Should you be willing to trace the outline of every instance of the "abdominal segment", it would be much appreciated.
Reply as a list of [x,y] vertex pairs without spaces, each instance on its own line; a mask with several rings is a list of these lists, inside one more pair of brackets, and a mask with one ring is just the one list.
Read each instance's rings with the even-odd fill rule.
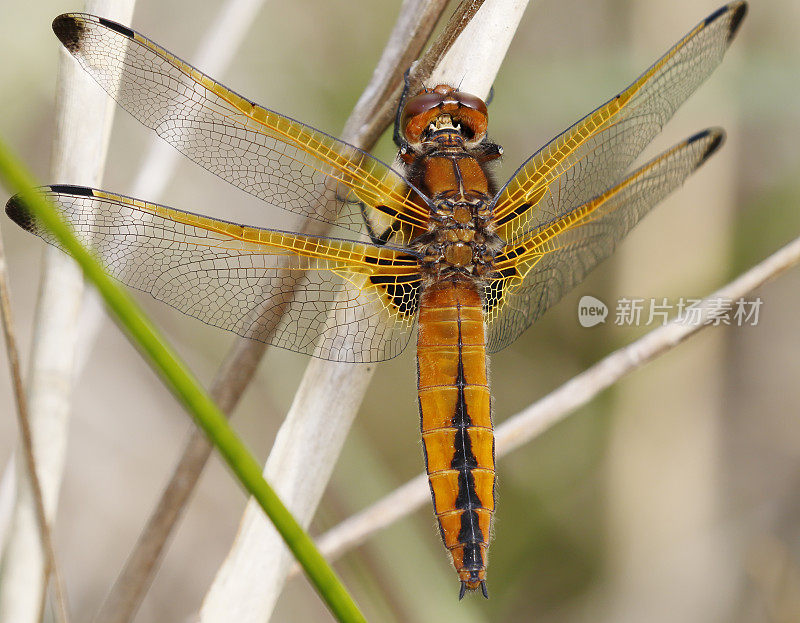
[[490,537],[492,515],[494,511],[494,443],[487,373],[485,326],[481,298],[473,281],[448,278],[426,287],[420,301],[418,349],[418,386],[423,444],[434,506],[444,544],[450,552],[464,589],[485,588],[486,552]]

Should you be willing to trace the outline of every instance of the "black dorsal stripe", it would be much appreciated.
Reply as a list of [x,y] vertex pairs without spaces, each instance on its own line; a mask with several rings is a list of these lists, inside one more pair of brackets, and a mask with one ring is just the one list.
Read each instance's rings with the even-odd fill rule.
[[[454,438],[455,452],[451,464],[451,469],[474,469],[478,467],[477,460],[471,448],[471,440],[468,433],[468,427],[459,427]],[[459,496],[463,493],[459,490]]]
[[468,413],[464,390],[466,383],[461,348],[462,350],[460,319],[458,328],[459,334],[458,351],[458,360],[456,384],[458,391],[456,406],[454,415],[451,421],[452,427],[465,428],[471,426],[471,419]]
[[[471,470],[478,466],[477,460],[472,450],[469,429],[472,425],[467,406],[465,395],[466,380],[464,370],[462,351],[463,347],[460,304],[459,303],[457,320],[458,326],[458,363],[456,383],[458,393],[455,411],[451,425],[457,428],[454,438],[454,453],[451,463],[451,468],[459,470],[458,481],[458,491],[455,503],[456,509],[462,510],[461,523],[458,539],[460,543],[469,544],[483,541],[483,536],[480,528],[478,516],[472,509],[480,507],[480,500],[476,490],[474,477]],[[472,551],[472,547],[468,545],[464,550],[465,568],[483,568],[480,552]]]
[[469,510],[477,508],[484,508],[477,495],[473,473],[467,469],[463,469],[459,471],[458,480],[458,494],[455,503],[455,508],[463,510]]
[[[465,544],[463,551],[463,567],[468,570],[479,570],[484,567],[479,542],[483,539],[477,524],[477,515],[472,511],[462,514],[462,527],[459,536],[459,541]],[[477,538],[472,537],[472,532],[469,526],[471,522],[467,517],[475,514],[475,522]],[[468,533],[464,532],[467,527]]]

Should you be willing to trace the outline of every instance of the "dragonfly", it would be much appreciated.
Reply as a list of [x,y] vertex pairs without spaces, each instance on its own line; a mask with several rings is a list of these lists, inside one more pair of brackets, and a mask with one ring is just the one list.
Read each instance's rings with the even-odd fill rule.
[[[137,32],[112,21],[87,14],[64,14],[53,20],[54,33],[77,61],[125,110],[191,160],[245,192],[330,230],[327,236],[250,226],[197,214],[98,189],[62,184],[37,189],[56,205],[82,241],[94,250],[113,277],[206,323],[283,348],[336,362],[369,363],[397,357],[417,334],[418,397],[426,470],[441,537],[461,582],[459,597],[479,589],[486,598],[487,553],[495,508],[495,453],[487,356],[506,347],[607,257],[642,217],[718,150],[725,137],[721,128],[704,129],[634,169],[635,161],[681,104],[716,69],[748,11],[745,1],[727,3],[694,27],[628,87],[565,130],[523,162],[507,182],[498,185],[490,169],[503,150],[487,137],[488,113],[484,100],[446,84],[412,90],[408,80],[397,111],[393,136],[399,151],[393,166],[323,132],[261,106],[226,87]],[[58,244],[26,206],[23,195],[10,198],[5,211],[14,222],[52,244]]]

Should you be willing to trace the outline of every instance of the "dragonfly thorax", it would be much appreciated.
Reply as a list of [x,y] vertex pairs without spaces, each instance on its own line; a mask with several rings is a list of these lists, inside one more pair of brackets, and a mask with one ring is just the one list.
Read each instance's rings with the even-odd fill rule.
[[468,200],[463,198],[457,201],[446,199],[438,202],[432,209],[428,233],[418,240],[418,247],[423,257],[423,264],[431,274],[455,271],[480,275],[485,273],[491,266],[494,258],[502,246],[502,242],[489,226],[491,212],[485,200],[480,199]]
[[422,268],[430,277],[455,272],[479,276],[487,273],[503,243],[493,231],[491,201],[497,190],[489,170],[489,163],[497,159],[503,151],[486,138],[487,113],[485,103],[478,98],[445,85],[439,85],[435,89],[423,92],[411,99],[405,106],[401,124],[407,143],[399,156],[405,165],[409,181],[427,197],[430,210],[426,232],[415,241],[415,247],[422,257]]

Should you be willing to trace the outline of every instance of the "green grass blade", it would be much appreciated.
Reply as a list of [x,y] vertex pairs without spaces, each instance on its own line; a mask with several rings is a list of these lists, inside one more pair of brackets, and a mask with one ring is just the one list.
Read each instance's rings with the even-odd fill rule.
[[[26,204],[78,263],[87,279],[95,286],[119,324],[210,439],[242,485],[260,504],[332,612],[338,620],[347,622],[366,621],[357,606],[331,567],[317,549],[313,541],[297,522],[262,475],[260,465],[232,429],[224,415],[147,318],[126,290],[108,276],[96,258],[80,244],[55,207],[37,193],[26,193]],[[28,191],[37,185],[32,177],[0,138],[0,178],[9,191],[16,193]]]

